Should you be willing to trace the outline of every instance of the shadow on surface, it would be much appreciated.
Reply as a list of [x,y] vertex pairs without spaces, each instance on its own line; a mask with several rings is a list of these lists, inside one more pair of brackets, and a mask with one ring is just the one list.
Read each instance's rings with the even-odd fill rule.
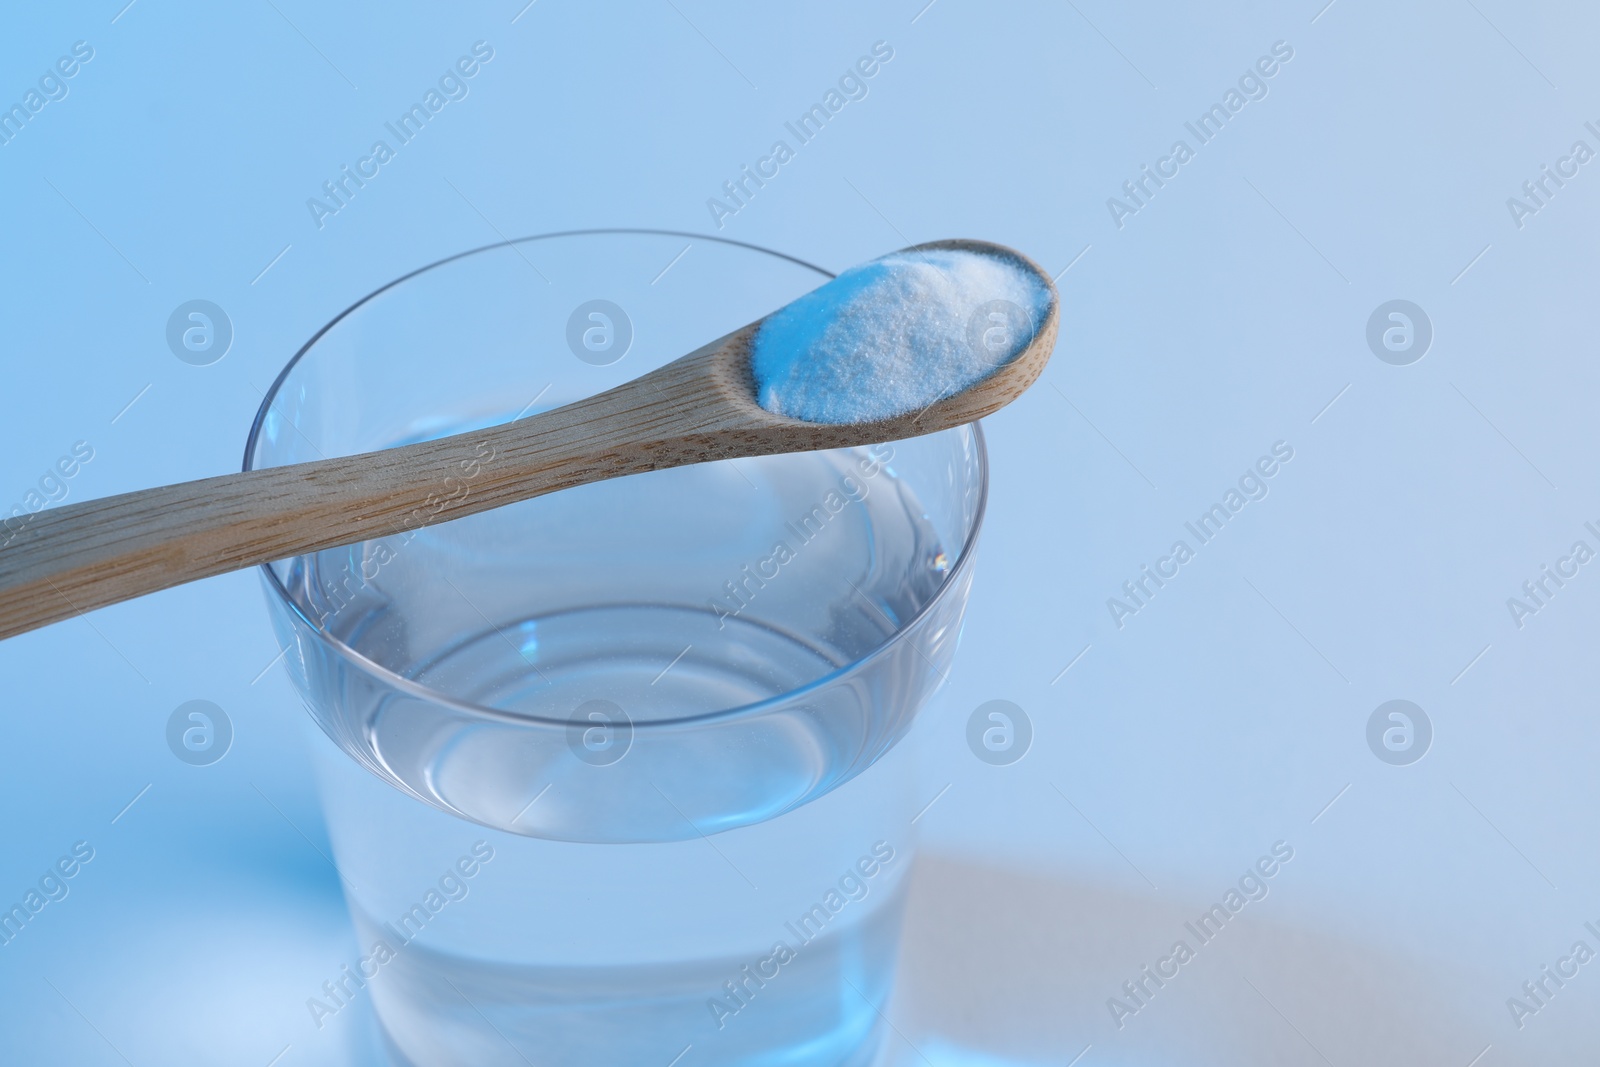
[[[1210,900],[1181,905],[1067,880],[937,855],[920,857],[911,893],[899,980],[886,1064],[932,1067],[1003,1067],[1007,1065],[1206,1064],[1282,1065],[1468,1063],[1493,1040],[1495,1065],[1515,1062],[1515,1050],[1499,1047],[1497,1019],[1462,1016],[1448,976],[1373,948],[1266,919],[1262,903],[1249,905],[1202,945],[1184,924],[1195,921]],[[1113,995],[1133,1006],[1121,983],[1141,977],[1141,968],[1168,954],[1180,938],[1196,949],[1195,956],[1151,995],[1119,1029],[1106,1003]]]

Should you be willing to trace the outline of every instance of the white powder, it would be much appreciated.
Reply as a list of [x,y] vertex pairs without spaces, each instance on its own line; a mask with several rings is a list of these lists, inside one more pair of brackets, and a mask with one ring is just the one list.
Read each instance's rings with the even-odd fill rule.
[[769,411],[812,423],[852,423],[878,420],[917,411],[990,375],[1023,351],[1044,321],[1052,293],[1031,271],[1006,259],[977,252],[939,251],[896,253],[851,269],[767,318],[757,334],[751,359],[759,404]]

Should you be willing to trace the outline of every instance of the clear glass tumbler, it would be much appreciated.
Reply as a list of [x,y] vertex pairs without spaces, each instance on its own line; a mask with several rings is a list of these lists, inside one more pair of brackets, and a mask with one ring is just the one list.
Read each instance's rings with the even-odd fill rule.
[[[987,483],[982,437],[973,426],[877,447],[715,463],[618,479],[262,568],[268,603],[292,678],[318,728],[310,733],[330,833],[362,953],[306,1001],[318,1025],[369,995],[397,1065],[838,1065],[870,1062],[891,984],[912,845],[914,767],[901,738],[950,667],[967,596]],[[351,454],[517,419],[618,385],[765,314],[827,279],[821,268],[733,241],[642,230],[543,235],[471,251],[411,273],[368,296],[325,326],[285,367],[265,399],[247,444],[246,469]],[[449,493],[470,493],[476,472],[466,467]]]

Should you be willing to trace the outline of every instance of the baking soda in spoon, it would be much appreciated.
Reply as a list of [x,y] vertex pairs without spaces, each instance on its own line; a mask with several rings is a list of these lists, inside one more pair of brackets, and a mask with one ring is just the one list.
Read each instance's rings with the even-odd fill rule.
[[1026,349],[1048,314],[1052,295],[1033,271],[1004,257],[975,251],[940,250],[898,253],[855,267],[765,319],[757,334],[750,359],[760,405],[771,412],[808,422],[856,424],[916,412],[985,378]]

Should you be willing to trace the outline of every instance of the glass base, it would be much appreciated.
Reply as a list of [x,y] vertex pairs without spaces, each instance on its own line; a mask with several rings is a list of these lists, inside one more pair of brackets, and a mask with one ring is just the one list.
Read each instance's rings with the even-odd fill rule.
[[[887,1027],[880,1018],[872,1026],[865,1038],[838,1059],[837,1050],[831,1046],[826,1050],[799,1048],[772,1051],[770,1055],[757,1058],[719,1056],[713,1042],[702,1045],[690,1044],[682,1053],[681,1058],[660,1067],[800,1067],[879,1067],[886,1062],[884,1035]],[[390,1034],[380,1023],[378,1027],[385,1067],[452,1067],[456,1064],[470,1062],[476,1067],[497,1065],[501,1060],[446,1060],[427,1062],[410,1059],[401,1051]],[[507,1044],[501,1043],[507,1058],[504,1062],[522,1067],[533,1063],[543,1067],[546,1061],[540,1057],[538,1048],[532,1049],[530,1055],[520,1056]],[[625,1061],[593,1060],[594,1067],[609,1067],[614,1062],[620,1065]]]

